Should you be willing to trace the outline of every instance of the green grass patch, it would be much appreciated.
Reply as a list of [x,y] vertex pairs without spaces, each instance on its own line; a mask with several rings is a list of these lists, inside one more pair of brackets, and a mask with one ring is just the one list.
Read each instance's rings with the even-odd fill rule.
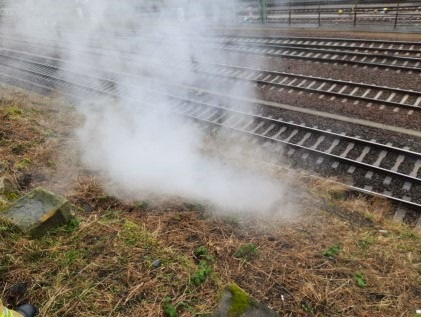
[[236,251],[234,255],[235,258],[240,259],[251,260],[258,255],[258,249],[256,245],[251,243],[247,243],[249,244],[244,244],[239,247]]
[[165,297],[163,301],[162,308],[165,315],[169,317],[176,317],[177,315],[177,311],[176,307],[172,304],[172,301],[170,297]]
[[24,158],[15,163],[14,168],[18,170],[23,170],[27,168],[31,163],[32,165],[32,160],[28,158]]
[[353,277],[356,283],[356,285],[362,288],[366,286],[366,281],[365,277],[362,273],[358,272],[356,273],[355,273]]
[[324,250],[323,255],[326,257],[333,257],[337,255],[339,255],[341,248],[342,247],[338,244],[334,245],[333,245]]
[[18,106],[11,106],[3,109],[3,113],[10,116],[19,116],[23,114],[23,110],[22,109],[17,107]]

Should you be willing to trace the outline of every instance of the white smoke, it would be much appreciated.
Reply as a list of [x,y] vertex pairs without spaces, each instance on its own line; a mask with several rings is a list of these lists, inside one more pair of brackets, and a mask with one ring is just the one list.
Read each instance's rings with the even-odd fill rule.
[[[91,168],[99,171],[135,199],[148,193],[177,196],[204,201],[224,210],[273,211],[286,200],[286,186],[269,177],[227,164],[215,158],[208,157],[203,151],[205,131],[195,124],[171,112],[171,100],[165,96],[151,98],[151,89],[164,89],[156,80],[168,80],[176,84],[196,83],[197,77],[187,68],[172,68],[167,65],[178,65],[179,61],[218,62],[222,55],[182,38],[214,36],[213,26],[221,26],[234,20],[233,11],[236,4],[227,5],[227,1],[119,1],[105,0],[63,1],[51,0],[23,1],[13,0],[8,5],[16,14],[3,21],[2,32],[16,38],[42,38],[59,47],[66,47],[66,51],[47,47],[38,54],[57,54],[66,59],[60,67],[87,75],[112,77],[124,94],[119,100],[109,101],[90,99],[81,103],[79,108],[85,117],[84,123],[77,131],[81,142],[83,163]],[[228,83],[225,94],[250,95],[254,93],[245,86]],[[127,77],[127,71],[139,75],[148,74],[148,77]],[[84,53],[85,46],[97,51],[95,55]],[[168,42],[160,39],[170,35],[174,37],[174,41]]]

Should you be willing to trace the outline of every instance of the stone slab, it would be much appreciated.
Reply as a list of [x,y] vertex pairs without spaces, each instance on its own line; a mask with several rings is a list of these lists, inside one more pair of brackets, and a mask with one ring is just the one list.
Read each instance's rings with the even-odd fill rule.
[[32,236],[41,236],[49,230],[58,226],[64,225],[70,221],[72,217],[71,210],[71,204],[63,197],[55,194],[46,190],[41,187],[38,187],[16,201],[9,207],[0,213],[0,218],[13,225],[23,232]]

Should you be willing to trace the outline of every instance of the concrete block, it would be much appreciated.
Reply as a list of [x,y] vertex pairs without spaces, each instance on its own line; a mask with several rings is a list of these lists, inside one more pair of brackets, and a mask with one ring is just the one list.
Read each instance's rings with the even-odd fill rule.
[[16,201],[9,207],[2,212],[0,212],[0,218],[10,223],[24,233],[34,237],[42,235],[50,229],[67,224],[72,219],[71,206],[69,202],[64,197],[57,195],[42,188],[38,187]]

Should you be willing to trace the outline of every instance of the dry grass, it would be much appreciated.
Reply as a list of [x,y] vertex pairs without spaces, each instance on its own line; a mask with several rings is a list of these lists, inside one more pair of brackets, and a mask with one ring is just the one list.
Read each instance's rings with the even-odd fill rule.
[[[104,192],[101,177],[83,169],[79,164],[71,130],[77,117],[71,108],[56,100],[2,87],[0,106],[0,156],[1,174],[17,180],[16,195],[3,195],[3,206],[37,185],[42,185],[63,194],[74,203],[78,220],[34,241],[11,231],[4,225],[0,226],[0,295],[10,307],[29,301],[41,307],[41,316],[161,316],[173,306],[179,316],[201,315],[212,311],[217,302],[220,288],[230,282],[235,282],[253,296],[269,305],[283,316],[411,316],[420,306],[420,235],[417,229],[390,221],[386,216],[391,214],[390,206],[385,200],[346,196],[343,188],[323,181],[311,180],[304,184],[311,196],[301,204],[301,219],[271,221],[259,216],[248,219],[235,215],[219,217],[209,213],[206,207],[194,202],[170,198],[165,201],[123,201]],[[238,249],[246,245],[256,247],[249,257],[235,256]],[[200,262],[196,249],[206,247],[208,259]],[[193,279],[202,275],[205,279],[197,284]],[[151,266],[155,259],[160,259],[160,267]]]

